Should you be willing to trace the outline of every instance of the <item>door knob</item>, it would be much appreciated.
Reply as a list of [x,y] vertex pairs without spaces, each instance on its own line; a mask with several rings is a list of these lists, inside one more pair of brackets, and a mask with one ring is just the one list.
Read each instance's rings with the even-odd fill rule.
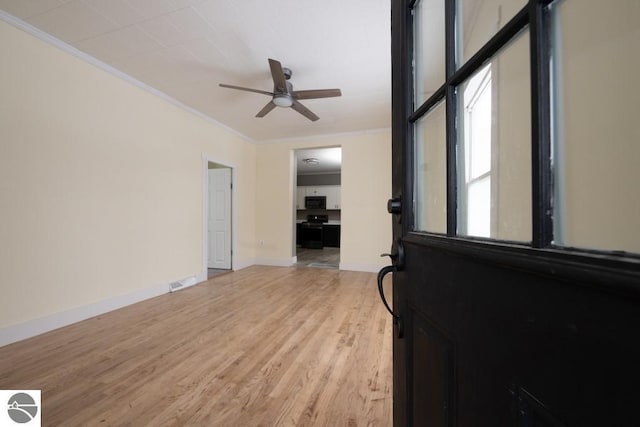
[[400,214],[402,211],[402,206],[401,199],[399,197],[388,199],[387,206],[388,213],[393,214]]

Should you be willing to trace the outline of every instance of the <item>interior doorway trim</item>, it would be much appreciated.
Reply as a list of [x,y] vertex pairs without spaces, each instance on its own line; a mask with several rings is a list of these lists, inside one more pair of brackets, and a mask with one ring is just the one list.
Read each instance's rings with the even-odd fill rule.
[[[208,273],[208,264],[209,240],[207,231],[208,227],[209,205],[208,201],[209,195],[209,190],[208,169],[209,163],[214,163],[231,169],[231,179],[232,185],[236,182],[237,174],[237,170],[236,166],[209,156],[203,153],[202,158],[202,204],[203,208],[202,215],[202,269],[198,278],[202,281],[206,281]],[[237,222],[237,198],[234,193],[234,189],[232,189],[231,196],[231,271],[235,270],[237,265],[236,258]]]
[[[298,247],[297,230],[298,212],[297,205],[302,207],[302,221],[307,221],[306,217],[308,213],[313,215],[323,211],[307,211],[304,209],[304,200],[305,196],[300,194],[298,190],[299,186],[298,177],[303,176],[307,178],[311,176],[316,178],[321,177],[326,178],[319,181],[308,181],[300,187],[330,187],[339,186],[340,194],[342,193],[342,178],[343,168],[342,155],[344,147],[342,143],[327,145],[312,145],[308,146],[304,145],[292,148],[290,154],[292,192],[291,205],[293,222],[292,223],[292,239],[291,244],[292,262],[295,266],[298,262]],[[321,163],[330,165],[329,169],[311,171],[307,170],[302,172],[298,171],[298,164],[300,159],[304,164],[304,156],[317,157],[316,162],[311,164],[317,165],[318,161]],[[324,209],[322,215],[326,215],[334,220],[338,216],[340,219],[340,240],[343,241],[342,238],[343,233],[342,218],[343,207],[341,201],[343,196],[340,196],[340,206],[329,207],[329,209]],[[338,149],[340,153],[340,159],[338,163],[338,169],[336,170],[335,160],[332,155],[319,154]],[[342,263],[342,244],[339,245],[340,253],[338,263],[338,269],[341,270],[347,265]],[[339,179],[337,183],[329,175],[339,175]],[[376,265],[374,269],[363,270],[377,272],[380,267]],[[336,208],[339,208],[339,214],[335,215]],[[318,195],[327,197],[326,194],[318,193]],[[301,197],[303,201],[296,200]],[[315,263],[316,264],[322,264],[325,262]],[[335,213],[329,214],[330,211]]]

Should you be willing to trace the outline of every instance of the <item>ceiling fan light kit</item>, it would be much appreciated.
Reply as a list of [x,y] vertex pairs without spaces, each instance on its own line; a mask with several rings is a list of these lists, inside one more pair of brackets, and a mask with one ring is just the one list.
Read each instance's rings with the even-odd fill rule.
[[293,100],[291,96],[287,94],[288,95],[282,94],[284,95],[276,95],[274,96],[272,101],[276,106],[281,107],[291,107],[293,104]]
[[261,90],[226,84],[219,84],[220,87],[246,91],[267,95],[272,97],[271,101],[257,113],[256,117],[262,118],[277,106],[285,108],[290,107],[310,120],[315,121],[320,118],[297,100],[303,99],[312,99],[332,97],[338,97],[342,95],[340,89],[325,89],[294,91],[292,84],[288,81],[292,75],[292,71],[287,68],[283,68],[280,62],[273,59],[269,59],[270,70],[274,84],[273,92],[269,92]]

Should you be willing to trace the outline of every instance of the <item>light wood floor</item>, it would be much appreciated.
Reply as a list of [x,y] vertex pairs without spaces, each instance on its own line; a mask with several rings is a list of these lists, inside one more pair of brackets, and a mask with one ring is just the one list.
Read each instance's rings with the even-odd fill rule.
[[42,389],[43,425],[174,426],[306,426],[391,426],[392,391],[391,372],[391,319],[378,299],[374,274],[321,269],[265,267],[251,267],[240,271],[216,277],[207,282],[172,294],[168,294],[27,340],[0,348],[0,389]]
[[226,274],[231,272],[233,270],[227,269],[218,269],[208,268],[208,270],[207,279],[211,279],[216,276],[218,276],[222,274]]

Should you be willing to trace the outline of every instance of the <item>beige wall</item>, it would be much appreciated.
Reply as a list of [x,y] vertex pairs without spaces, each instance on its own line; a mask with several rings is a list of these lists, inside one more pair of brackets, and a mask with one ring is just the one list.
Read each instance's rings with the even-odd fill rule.
[[233,134],[4,23],[0,22],[0,194],[0,328],[125,295],[201,273],[203,269],[203,156],[235,168],[236,243],[235,264],[251,264],[255,256],[255,146]]
[[294,173],[294,149],[328,146],[342,146],[341,231],[341,268],[346,269],[373,271],[384,265],[385,260],[380,258],[379,254],[388,250],[391,244],[391,217],[386,211],[386,202],[391,193],[391,132],[376,133],[318,138],[314,140],[288,141],[258,145],[257,151],[256,238],[258,263],[281,265],[289,265],[294,258],[293,231],[294,214],[293,201]]
[[342,269],[376,271],[388,263],[388,259],[379,257],[381,253],[388,252],[392,242],[392,223],[391,216],[386,209],[387,201],[391,196],[391,132],[373,135],[365,135],[347,140],[342,143],[343,164],[342,168],[341,255],[340,265]]

